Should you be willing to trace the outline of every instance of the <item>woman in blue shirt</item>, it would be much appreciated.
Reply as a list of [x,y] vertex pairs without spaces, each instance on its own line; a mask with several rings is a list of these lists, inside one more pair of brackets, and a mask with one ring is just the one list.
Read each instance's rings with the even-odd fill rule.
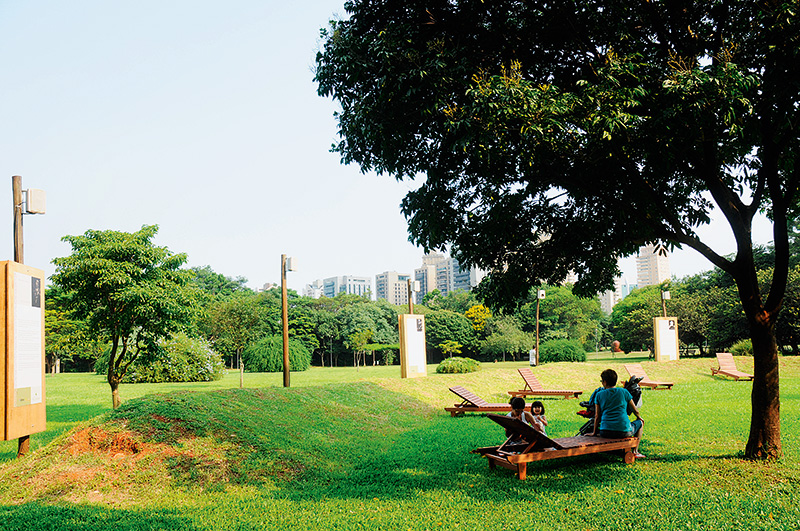
[[[627,389],[616,386],[618,376],[613,369],[607,369],[600,374],[603,387],[594,397],[595,407],[594,429],[590,436],[598,435],[605,438],[617,438],[634,437],[641,438],[643,427],[643,421],[639,412],[632,399],[631,393]],[[638,452],[638,447],[634,449],[634,457],[638,459],[645,457]],[[632,423],[629,419],[629,412],[635,415],[636,419]]]

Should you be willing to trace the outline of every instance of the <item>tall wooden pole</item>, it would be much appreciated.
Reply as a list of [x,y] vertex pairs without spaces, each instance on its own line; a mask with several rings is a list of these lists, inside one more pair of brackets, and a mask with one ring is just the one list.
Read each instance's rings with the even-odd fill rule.
[[536,318],[536,334],[535,357],[535,364],[538,368],[539,364],[539,313],[540,299],[537,294]]
[[290,387],[290,374],[289,355],[288,332],[288,315],[286,269],[287,255],[281,254],[281,286],[282,308],[283,349],[283,359],[284,387]]
[[242,361],[242,347],[237,348],[236,352],[240,375],[240,388],[244,388],[244,369]]
[[22,176],[12,176],[12,189],[14,221],[14,261],[18,263],[24,263],[23,233],[22,212]]
[[412,281],[409,277],[408,282],[408,302],[409,314],[413,314],[413,298]]
[[[13,219],[14,229],[14,261],[18,263],[24,263],[23,229],[22,216],[22,176],[12,176]],[[18,438],[18,458],[26,455],[29,449],[30,438],[29,434]]]

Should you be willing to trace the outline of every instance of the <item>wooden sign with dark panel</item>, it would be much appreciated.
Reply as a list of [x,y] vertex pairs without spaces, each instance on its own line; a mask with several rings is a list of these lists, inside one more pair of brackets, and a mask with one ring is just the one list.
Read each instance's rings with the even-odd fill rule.
[[0,312],[4,318],[1,341],[0,370],[6,385],[0,434],[3,440],[10,440],[46,430],[45,384],[44,371],[45,361],[44,338],[44,272],[12,261],[0,262],[0,291],[1,295]]

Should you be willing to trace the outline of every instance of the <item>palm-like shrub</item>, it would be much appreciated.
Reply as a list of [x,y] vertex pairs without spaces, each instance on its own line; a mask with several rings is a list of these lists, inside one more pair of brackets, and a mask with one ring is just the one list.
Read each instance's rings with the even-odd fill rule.
[[[281,336],[269,336],[252,344],[243,351],[243,358],[245,370],[249,372],[283,372],[283,340]],[[310,365],[311,353],[299,339],[289,338],[289,365],[291,371],[306,371]]]

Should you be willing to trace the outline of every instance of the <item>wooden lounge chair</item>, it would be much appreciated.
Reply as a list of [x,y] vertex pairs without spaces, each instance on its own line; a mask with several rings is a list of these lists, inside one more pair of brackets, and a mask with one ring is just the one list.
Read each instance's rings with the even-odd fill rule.
[[462,403],[454,404],[454,407],[446,407],[445,410],[451,413],[453,417],[460,415],[466,412],[510,412],[512,409],[510,403],[490,403],[478,396],[474,393],[461,386],[455,386],[448,389],[462,399]]
[[643,387],[648,387],[655,390],[663,390],[665,389],[670,390],[674,384],[672,382],[656,381],[649,379],[649,378],[640,364],[637,363],[633,364],[624,364],[625,367],[630,376],[640,376],[645,378],[639,382],[639,385]]
[[508,395],[525,397],[532,396],[563,396],[564,399],[571,398],[578,398],[582,391],[572,390],[549,390],[545,389],[535,376],[530,368],[519,368],[518,371],[525,382],[524,389],[513,391],[508,391]]
[[736,367],[735,362],[731,353],[717,353],[716,356],[720,367],[716,369],[712,367],[711,370],[712,376],[717,374],[732,377],[737,381],[741,379],[746,380],[753,380],[754,375],[740,371]]
[[580,436],[551,439],[532,427],[516,419],[489,413],[487,417],[499,424],[512,434],[502,445],[474,449],[471,453],[477,453],[487,458],[491,469],[498,465],[516,472],[518,478],[523,481],[526,477],[526,467],[529,462],[620,450],[624,451],[623,460],[628,464],[635,462],[634,449],[639,445],[639,439],[634,437],[618,439],[612,439],[590,436]]

